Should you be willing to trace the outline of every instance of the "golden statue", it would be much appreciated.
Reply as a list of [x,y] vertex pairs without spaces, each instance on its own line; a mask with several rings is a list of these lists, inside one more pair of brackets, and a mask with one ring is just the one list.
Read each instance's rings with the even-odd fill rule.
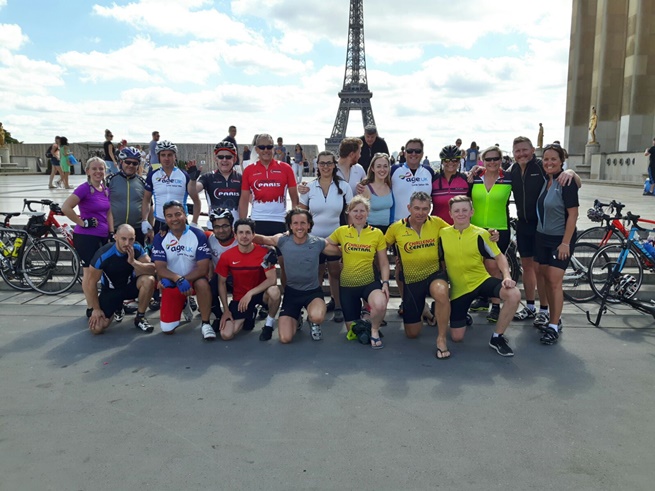
[[537,148],[543,148],[544,129],[542,123],[539,123],[539,130],[537,140]]
[[596,131],[598,120],[597,114],[595,106],[592,106],[591,110],[591,114],[589,122],[589,143],[597,143],[596,138]]
[[3,125],[0,121],[0,148],[3,147],[5,147],[5,132],[3,126]]

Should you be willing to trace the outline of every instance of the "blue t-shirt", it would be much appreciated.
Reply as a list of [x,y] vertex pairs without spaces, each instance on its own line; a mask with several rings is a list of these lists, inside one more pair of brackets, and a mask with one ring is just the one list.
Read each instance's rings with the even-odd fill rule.
[[153,262],[162,261],[167,263],[167,268],[172,272],[183,276],[189,273],[195,268],[198,261],[212,258],[212,254],[203,231],[187,225],[180,239],[179,239],[169,231],[163,238],[160,234],[155,234],[152,251],[152,258]]

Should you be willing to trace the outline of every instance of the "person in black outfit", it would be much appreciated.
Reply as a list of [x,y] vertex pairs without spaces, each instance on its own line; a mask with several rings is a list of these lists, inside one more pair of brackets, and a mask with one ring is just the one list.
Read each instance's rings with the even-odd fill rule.
[[[236,126],[232,125],[231,125],[228,130],[228,136],[226,136],[223,140],[223,141],[227,141],[233,144],[237,149],[237,153],[235,163],[236,166],[240,163],[238,155],[238,145],[235,139],[236,133],[237,135],[237,130]],[[246,160],[245,158],[244,156],[244,160]]]
[[389,155],[389,150],[385,140],[379,137],[375,126],[371,125],[365,127],[364,135],[360,137],[363,143],[360,156],[358,162],[364,169],[367,173],[372,157],[378,153],[383,153]]

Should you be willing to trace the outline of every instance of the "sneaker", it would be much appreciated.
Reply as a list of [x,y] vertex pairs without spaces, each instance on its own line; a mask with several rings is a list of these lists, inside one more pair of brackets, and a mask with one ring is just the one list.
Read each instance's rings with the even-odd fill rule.
[[90,318],[93,312],[93,309],[91,308],[87,308],[86,311],[86,317],[89,318]]
[[535,319],[533,323],[534,327],[535,327],[541,331],[544,332],[549,322],[549,313],[547,312],[541,312],[541,311],[536,313]]
[[183,315],[186,321],[188,322],[192,320],[194,315],[194,313],[191,307],[191,303],[189,302],[190,296],[188,300],[187,298],[187,301],[183,310]]
[[343,312],[341,308],[335,308],[334,311],[333,321],[336,322],[342,322],[344,321]]
[[302,327],[303,327],[304,319],[303,313],[301,312],[297,320],[297,331],[301,331]]
[[267,305],[263,305],[262,307],[261,305],[258,314],[258,318],[261,319],[265,319],[268,315],[268,307]]
[[271,339],[272,337],[273,330],[274,330],[272,326],[267,326],[265,325],[262,329],[259,338],[260,341],[267,341]]
[[151,299],[149,303],[149,309],[152,311],[156,311],[160,309],[161,305],[160,299]]
[[333,297],[331,297],[329,302],[326,304],[327,310],[327,312],[330,312],[334,310],[335,308],[335,301]]
[[469,311],[474,312],[485,312],[489,310],[489,303],[488,299],[484,298],[478,297],[471,305],[469,308]]
[[489,342],[489,346],[497,351],[498,354],[505,357],[510,357],[514,355],[514,353],[507,343],[507,341],[502,334],[496,337],[492,337]]
[[322,334],[321,330],[320,325],[313,323],[311,323],[311,336],[314,341],[320,341],[322,338]]
[[540,339],[540,343],[547,345],[552,345],[556,344],[561,333],[549,326],[547,326],[543,331],[543,335]]
[[346,335],[346,339],[350,341],[357,340],[357,335],[351,330],[353,329],[349,329]]
[[114,313],[114,321],[118,323],[122,322],[125,316],[125,312],[123,307],[122,307]]
[[524,307],[519,311],[514,314],[513,319],[513,320],[518,321],[524,320],[532,318],[535,318],[536,314],[535,311],[527,307]]
[[207,340],[212,340],[216,339],[216,334],[214,330],[211,325],[207,323],[203,323],[201,327],[202,334],[204,339]]
[[399,316],[403,316],[404,312],[404,306],[402,300],[400,304],[399,303],[399,307],[397,311],[397,312]]
[[490,323],[496,323],[498,320],[500,310],[492,308],[487,315],[486,318]]
[[188,302],[190,305],[191,310],[194,312],[198,311],[198,305],[196,300],[195,297],[191,296],[189,297],[188,298]]
[[134,319],[134,324],[137,329],[139,329],[144,332],[148,332],[148,333],[152,332],[154,328],[145,317],[138,317]]

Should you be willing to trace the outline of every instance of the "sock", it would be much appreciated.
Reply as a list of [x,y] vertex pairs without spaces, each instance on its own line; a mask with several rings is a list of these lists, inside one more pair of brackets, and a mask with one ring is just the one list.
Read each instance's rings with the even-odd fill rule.
[[144,317],[145,315],[145,313],[137,312],[136,315],[136,319],[139,319]]
[[548,313],[549,311],[548,305],[544,305],[540,304],[540,312],[543,313]]
[[558,330],[558,326],[557,324],[549,323],[548,326],[549,327],[553,329],[557,332],[558,332],[559,328]]
[[536,308],[535,307],[535,301],[527,301],[527,308],[531,310],[533,312],[535,312]]
[[268,315],[265,322],[265,325],[269,327],[273,327],[274,326],[275,318]]
[[491,311],[499,312],[500,310],[500,304],[491,304]]
[[200,322],[203,324],[210,324],[210,321],[208,320],[204,320],[204,319]]
[[500,336],[500,334],[498,333],[493,333],[492,338],[496,338]]

